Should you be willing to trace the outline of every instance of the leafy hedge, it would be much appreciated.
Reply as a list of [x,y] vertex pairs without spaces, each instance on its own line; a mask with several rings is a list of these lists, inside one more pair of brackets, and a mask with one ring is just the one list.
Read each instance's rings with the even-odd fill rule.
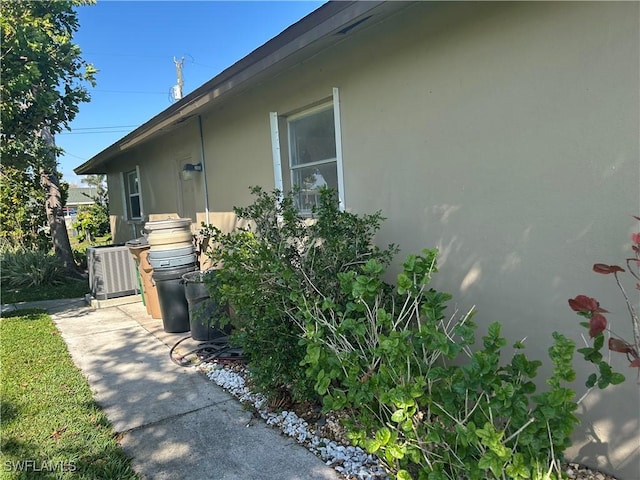
[[574,392],[563,384],[574,379],[575,374],[571,366],[574,344],[556,332],[549,354],[554,366],[553,374],[547,381],[549,390],[538,395],[533,381],[542,362],[528,359],[522,351],[523,345],[517,342],[509,364],[500,363],[507,342],[500,334],[500,323],[491,323],[481,345],[476,345],[471,312],[461,318],[449,317],[444,314],[450,296],[427,287],[435,270],[436,250],[425,250],[423,255],[409,255],[397,280],[397,288],[390,299],[381,279],[382,266],[372,259],[359,273],[351,272],[339,275],[343,289],[348,295],[347,303],[335,304],[326,300],[300,301],[300,307],[305,313],[304,337],[307,341],[307,353],[304,362],[326,409],[349,411],[350,438],[353,442],[380,456],[397,478],[439,479],[548,478],[550,468],[559,467],[562,453],[570,444],[570,435],[576,422]]
[[294,205],[293,194],[283,196],[277,191],[268,193],[254,186],[255,203],[247,207],[234,209],[238,217],[249,221],[251,227],[226,234],[210,227],[205,233],[212,237],[211,245],[217,246],[208,252],[213,263],[223,265],[218,275],[208,280],[212,291],[221,295],[221,302],[228,302],[233,308],[237,330],[236,340],[250,360],[249,366],[256,384],[268,394],[288,395],[297,400],[313,399],[315,394],[300,363],[306,354],[306,347],[301,338],[299,323],[302,319],[294,300],[296,295],[304,297],[318,295],[318,287],[341,299],[341,289],[337,274],[360,268],[371,258],[388,265],[396,250],[393,244],[383,250],[374,245],[373,238],[383,220],[380,213],[359,216],[338,210],[335,193],[328,191],[323,193],[313,221],[299,217]]
[[324,191],[311,220],[299,217],[292,196],[253,188],[256,201],[249,207],[236,209],[237,215],[252,226],[225,234],[211,227],[204,230],[212,237],[210,257],[221,270],[209,280],[212,294],[233,307],[237,341],[247,355],[254,382],[268,395],[288,395],[299,401],[321,402],[326,410],[343,411],[352,442],[379,456],[395,478],[440,479],[543,478],[561,477],[559,465],[576,423],[574,392],[564,384],[573,380],[573,342],[555,332],[549,354],[554,367],[546,392],[536,393],[535,380],[541,361],[527,359],[521,343],[514,344],[509,363],[504,363],[506,341],[500,334],[500,323],[491,324],[481,344],[476,343],[472,311],[463,316],[445,314],[451,295],[429,288],[429,281],[436,270],[437,250],[424,250],[421,255],[408,255],[394,287],[382,279],[397,249],[393,244],[382,250],[373,241],[383,219],[380,212],[362,216],[339,210],[334,192]]

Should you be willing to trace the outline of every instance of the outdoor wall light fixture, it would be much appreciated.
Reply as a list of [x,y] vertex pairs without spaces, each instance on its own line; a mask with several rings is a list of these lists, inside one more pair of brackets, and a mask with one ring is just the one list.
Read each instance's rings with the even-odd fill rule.
[[184,181],[193,179],[196,172],[202,172],[203,168],[202,167],[202,163],[193,164],[189,163],[186,163],[183,168],[181,172],[181,177]]

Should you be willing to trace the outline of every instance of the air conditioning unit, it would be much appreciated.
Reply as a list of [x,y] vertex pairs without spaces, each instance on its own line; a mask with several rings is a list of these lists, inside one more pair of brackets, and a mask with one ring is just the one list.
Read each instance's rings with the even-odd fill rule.
[[87,261],[90,291],[93,297],[98,300],[102,300],[137,294],[140,293],[135,262],[127,246],[120,245],[91,247],[87,248]]

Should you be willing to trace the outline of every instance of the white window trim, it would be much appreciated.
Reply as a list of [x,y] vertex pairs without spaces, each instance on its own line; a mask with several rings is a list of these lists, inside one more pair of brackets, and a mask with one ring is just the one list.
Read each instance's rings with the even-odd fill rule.
[[[301,163],[293,165],[293,153],[294,149],[291,144],[292,139],[291,124],[299,119],[310,117],[320,112],[333,110],[334,111],[332,101],[327,101],[310,108],[304,110],[299,113],[291,115],[286,117],[287,125],[288,159],[287,163],[290,179],[290,185],[295,185],[296,172],[311,167],[322,165],[334,165],[337,171],[337,156],[325,158],[318,160]],[[311,210],[299,210],[299,213],[304,216],[311,216]],[[334,142],[337,137],[334,131]],[[340,205],[340,194],[338,191],[339,203]],[[335,120],[334,127],[335,129]]]
[[[296,168],[300,168],[335,162],[336,163],[338,190],[339,209],[343,212],[346,207],[343,168],[342,135],[341,128],[340,105],[339,89],[335,86],[332,91],[332,101],[323,103],[290,116],[287,116],[287,121],[293,120],[310,115],[320,110],[325,109],[330,105],[333,105],[336,149],[336,157],[313,162],[306,163],[298,167],[291,166],[291,154],[289,153],[288,167],[293,185],[293,173]],[[275,188],[281,191],[284,190],[282,172],[282,154],[280,146],[280,139],[278,121],[279,117],[277,112],[274,111],[270,113],[270,122],[274,179]]]
[[[133,170],[126,172],[127,190],[127,211],[131,208],[131,220],[137,220],[142,217],[142,212],[140,212],[140,217],[134,216],[132,207],[133,205],[132,198],[135,196],[138,200],[138,204],[140,205],[141,194],[140,191],[133,193],[131,191],[131,184],[130,177],[134,172]],[[140,190],[140,186],[139,177],[137,171],[137,166],[135,171],[138,190]]]
[[122,185],[123,215],[124,221],[135,221],[144,219],[144,211],[141,180],[139,165],[135,165],[135,170],[138,182],[138,186],[139,190],[137,194],[138,196],[140,208],[140,217],[129,216],[130,202],[131,195],[129,191],[129,183],[128,174],[132,172],[132,170],[128,170],[127,172],[120,172],[120,176]]
[[142,185],[139,165],[135,165],[137,166],[135,168],[137,177],[139,190],[138,195],[139,193],[140,215],[140,219],[144,219],[145,215],[145,214],[142,191]]

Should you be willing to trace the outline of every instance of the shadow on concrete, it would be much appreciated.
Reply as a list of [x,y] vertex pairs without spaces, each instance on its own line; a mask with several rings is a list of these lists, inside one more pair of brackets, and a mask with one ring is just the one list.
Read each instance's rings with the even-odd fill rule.
[[253,479],[276,478],[284,480],[309,479],[338,479],[337,473],[308,451],[261,422],[250,422],[252,414],[242,408],[241,404],[195,369],[177,366],[169,359],[169,347],[187,334],[162,334],[161,321],[150,319],[143,305],[139,303],[99,309],[85,307],[52,309],[51,314],[76,364],[86,376],[96,401],[102,408],[121,437],[121,444],[125,452],[134,459],[134,468],[149,479]]

